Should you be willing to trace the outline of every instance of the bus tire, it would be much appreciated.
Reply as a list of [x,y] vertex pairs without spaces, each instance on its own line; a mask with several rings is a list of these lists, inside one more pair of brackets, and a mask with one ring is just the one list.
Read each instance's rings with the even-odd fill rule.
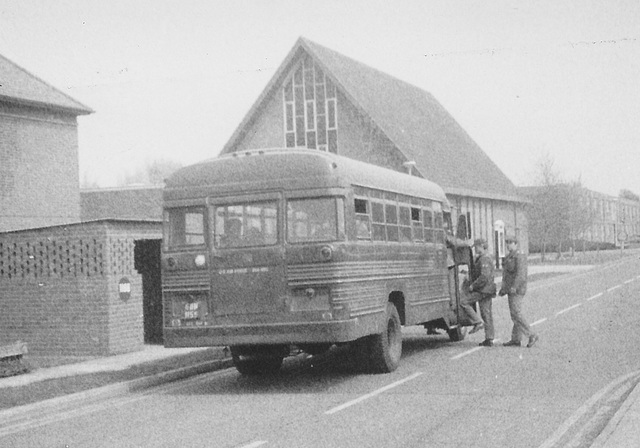
[[447,330],[447,332],[451,341],[455,342],[459,342],[465,339],[466,335],[466,330],[461,326],[458,325],[454,327]]
[[401,323],[396,306],[392,303],[388,302],[386,306],[386,321],[385,330],[379,334],[370,336],[368,340],[369,344],[370,366],[371,370],[376,373],[388,373],[394,371],[398,367],[402,353],[402,340]]
[[281,368],[284,356],[267,349],[262,354],[254,350],[248,352],[237,347],[231,347],[232,360],[237,371],[243,375],[255,375],[270,374],[278,372]]

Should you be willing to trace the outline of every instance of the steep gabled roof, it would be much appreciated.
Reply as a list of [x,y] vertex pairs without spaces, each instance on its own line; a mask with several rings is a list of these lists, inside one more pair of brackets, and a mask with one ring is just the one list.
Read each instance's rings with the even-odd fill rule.
[[447,193],[460,195],[520,201],[515,186],[436,99],[429,93],[419,88],[301,37],[296,43],[267,86],[224,148],[222,153],[228,152],[241,137],[264,103],[276,89],[280,88],[293,63],[305,53],[311,56],[314,60],[333,81],[344,96],[379,128],[409,161],[415,161],[418,172],[426,178],[442,186]]
[[5,102],[36,107],[61,110],[72,113],[76,115],[86,115],[94,112],[93,110],[72,98],[11,61],[0,55],[0,102]]

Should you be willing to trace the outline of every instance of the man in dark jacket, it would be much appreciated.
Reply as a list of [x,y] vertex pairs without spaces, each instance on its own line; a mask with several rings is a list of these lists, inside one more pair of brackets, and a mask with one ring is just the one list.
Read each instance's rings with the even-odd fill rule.
[[531,347],[538,341],[538,336],[532,332],[529,325],[522,314],[522,305],[527,286],[527,260],[526,255],[522,254],[518,251],[518,240],[512,237],[504,239],[509,253],[504,259],[503,268],[503,276],[502,285],[499,294],[501,296],[507,295],[511,317],[514,325],[512,331],[511,340],[503,344],[505,346],[521,346],[521,336],[528,337],[528,342],[527,347]]
[[473,244],[476,256],[470,273],[469,298],[470,303],[478,302],[480,310],[480,314],[484,324],[475,325],[470,334],[484,327],[485,333],[485,340],[478,345],[483,346],[493,346],[494,333],[494,329],[492,313],[492,300],[496,295],[496,286],[494,280],[494,263],[487,251],[489,246],[484,239],[476,239]]

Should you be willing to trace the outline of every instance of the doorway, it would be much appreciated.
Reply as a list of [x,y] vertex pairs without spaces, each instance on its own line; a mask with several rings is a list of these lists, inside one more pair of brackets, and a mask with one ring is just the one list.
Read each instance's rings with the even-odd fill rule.
[[162,240],[158,239],[152,240],[136,240],[134,252],[135,262],[135,268],[142,277],[143,301],[143,318],[144,344],[163,344],[163,313],[161,279],[161,246]]

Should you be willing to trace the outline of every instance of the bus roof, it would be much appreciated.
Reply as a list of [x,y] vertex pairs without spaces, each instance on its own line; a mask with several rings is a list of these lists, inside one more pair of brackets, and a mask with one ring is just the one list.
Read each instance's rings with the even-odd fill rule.
[[166,180],[164,195],[165,200],[174,200],[194,198],[222,194],[240,194],[252,191],[295,190],[314,188],[349,187],[354,185],[439,201],[448,205],[443,189],[434,183],[425,179],[355,160],[316,150],[285,148],[287,149],[264,149],[238,152],[211,159],[180,169]]

